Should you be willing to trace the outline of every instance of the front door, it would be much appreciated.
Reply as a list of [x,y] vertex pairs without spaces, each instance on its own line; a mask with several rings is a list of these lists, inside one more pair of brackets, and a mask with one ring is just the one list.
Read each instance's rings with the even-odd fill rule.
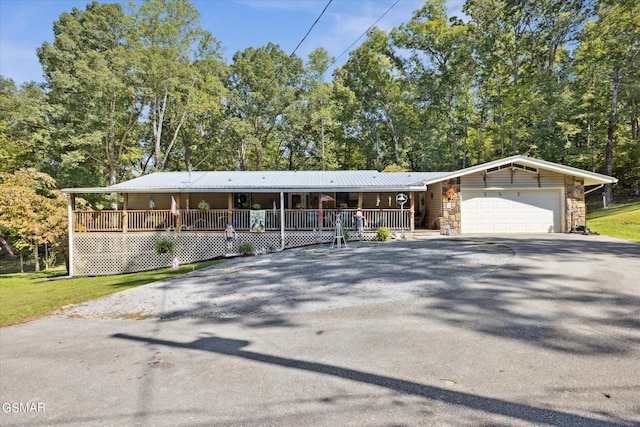
[[309,208],[309,193],[289,193],[289,209],[305,209]]

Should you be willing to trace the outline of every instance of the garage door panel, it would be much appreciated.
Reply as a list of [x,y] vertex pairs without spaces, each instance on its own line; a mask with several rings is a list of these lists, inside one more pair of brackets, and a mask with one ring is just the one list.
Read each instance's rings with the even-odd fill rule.
[[463,190],[462,195],[462,233],[544,233],[561,231],[560,224],[560,191],[554,190],[526,191],[485,191]]

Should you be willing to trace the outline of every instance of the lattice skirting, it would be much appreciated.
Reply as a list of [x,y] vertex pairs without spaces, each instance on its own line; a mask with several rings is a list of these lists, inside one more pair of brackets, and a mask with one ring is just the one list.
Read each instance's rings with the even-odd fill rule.
[[[159,255],[155,250],[155,241],[160,238],[169,238],[174,242],[175,254],[181,264],[196,262],[223,257],[228,254],[238,252],[238,246],[243,242],[251,242],[257,254],[278,251],[281,247],[281,236],[279,232],[252,233],[237,233],[237,239],[229,244],[222,233],[192,232],[138,232],[134,233],[73,233],[73,274],[79,276],[121,274],[155,269],[171,266],[172,254]],[[335,234],[332,230],[320,232],[285,232],[285,248],[290,248],[332,242]],[[376,233],[364,233],[362,240],[373,240]],[[355,231],[349,230],[351,241],[359,237]]]

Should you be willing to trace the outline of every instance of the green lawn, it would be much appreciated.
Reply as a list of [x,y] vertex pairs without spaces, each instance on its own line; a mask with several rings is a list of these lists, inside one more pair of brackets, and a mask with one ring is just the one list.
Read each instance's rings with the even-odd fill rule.
[[588,212],[587,217],[587,227],[591,230],[600,234],[609,236],[622,238],[640,242],[640,202],[629,203],[616,205],[612,205],[606,208],[601,208]]
[[50,280],[65,274],[64,270],[53,270],[37,273],[20,273],[0,275],[0,326],[5,326],[32,320],[70,304],[75,304],[160,280],[217,264],[223,260],[216,260],[201,263],[182,265],[179,270],[173,271],[169,268],[151,271],[113,276],[84,277]]

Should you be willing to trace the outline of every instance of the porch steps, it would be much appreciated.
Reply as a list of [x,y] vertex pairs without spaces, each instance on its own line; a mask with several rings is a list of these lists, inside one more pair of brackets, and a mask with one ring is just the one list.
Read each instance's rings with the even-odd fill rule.
[[419,229],[412,232],[407,236],[413,240],[424,240],[447,237],[440,234],[440,230],[435,230]]

